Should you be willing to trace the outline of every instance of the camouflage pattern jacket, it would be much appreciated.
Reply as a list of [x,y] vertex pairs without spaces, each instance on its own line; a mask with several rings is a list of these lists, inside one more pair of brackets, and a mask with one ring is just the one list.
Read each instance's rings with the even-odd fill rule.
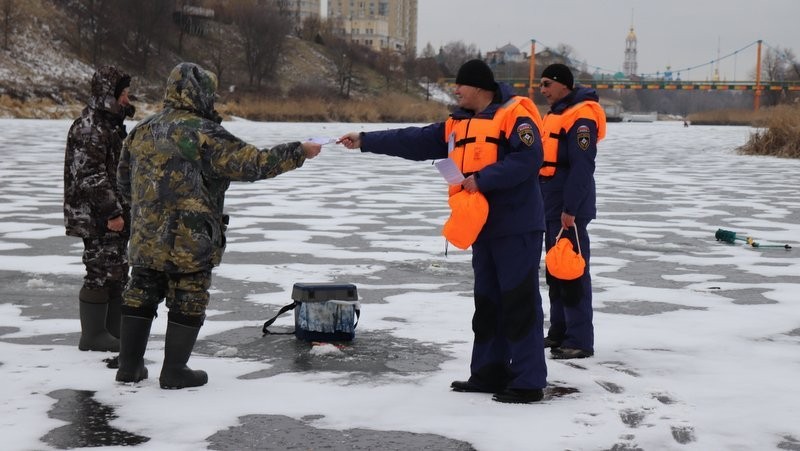
[[117,190],[116,178],[119,155],[126,133],[123,121],[126,113],[114,96],[115,87],[120,80],[128,75],[110,66],[99,68],[91,80],[91,95],[87,106],[73,123],[68,134],[65,154],[64,177],[64,219],[67,235],[82,237],[96,237],[116,233],[107,230],[107,221],[121,215],[125,220],[125,228],[121,235],[128,236],[129,208]]
[[190,273],[210,269],[220,263],[225,245],[226,218],[223,214],[224,197],[231,181],[253,181],[272,177],[301,166],[306,159],[300,142],[289,143],[262,150],[244,142],[223,128],[214,109],[214,99],[217,85],[216,76],[192,63],[180,63],[168,77],[163,110],[139,123],[125,141],[118,171],[118,181],[121,191],[130,199],[132,210],[132,229],[129,248],[130,265],[173,273]]

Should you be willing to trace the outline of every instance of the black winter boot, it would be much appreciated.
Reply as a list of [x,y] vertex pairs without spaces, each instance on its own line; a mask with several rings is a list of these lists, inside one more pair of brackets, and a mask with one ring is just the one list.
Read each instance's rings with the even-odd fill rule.
[[121,317],[121,346],[119,358],[119,368],[116,374],[116,381],[123,382],[138,382],[148,377],[148,372],[144,362],[144,357],[152,323],[152,319],[125,315]]
[[179,389],[189,387],[203,386],[208,380],[207,372],[200,370],[192,370],[186,366],[197,338],[200,328],[187,326],[172,322],[168,322],[165,341],[165,356],[160,376],[160,385],[162,389]]
[[106,327],[106,319],[108,307],[108,291],[104,288],[90,288],[82,287],[79,296],[79,312],[81,327],[81,335],[78,346],[81,351],[107,351],[115,352],[119,351],[119,340],[107,332]]

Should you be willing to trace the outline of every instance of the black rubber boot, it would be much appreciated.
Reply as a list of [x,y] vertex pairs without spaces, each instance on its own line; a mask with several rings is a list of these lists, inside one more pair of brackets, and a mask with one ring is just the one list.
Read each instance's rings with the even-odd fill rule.
[[200,328],[187,326],[172,322],[168,322],[165,341],[165,356],[160,376],[160,388],[165,389],[179,389],[189,387],[203,386],[208,380],[207,372],[200,370],[192,370],[186,366],[197,338]]
[[144,362],[144,357],[152,323],[152,319],[126,315],[121,317],[121,346],[119,358],[119,368],[116,374],[116,381],[129,383],[132,382],[138,382],[148,377],[148,372]]
[[120,314],[121,306],[123,301],[122,297],[122,293],[124,289],[124,283],[119,281],[114,281],[109,284],[108,311],[107,309],[105,326],[110,335],[119,338],[120,336],[121,312]]
[[115,352],[119,351],[119,340],[107,332],[106,327],[106,321],[108,306],[108,291],[104,288],[90,288],[82,287],[79,296],[79,312],[81,327],[81,335],[78,346],[81,351],[94,351]]

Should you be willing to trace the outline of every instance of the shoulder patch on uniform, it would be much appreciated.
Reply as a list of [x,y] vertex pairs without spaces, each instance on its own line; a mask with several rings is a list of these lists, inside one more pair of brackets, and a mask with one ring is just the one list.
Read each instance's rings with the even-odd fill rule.
[[578,146],[583,150],[587,150],[589,146],[591,141],[590,132],[590,128],[585,125],[581,125],[576,129],[577,142]]
[[521,123],[517,128],[517,133],[521,141],[527,146],[531,146],[535,141],[534,129],[531,124],[527,123]]

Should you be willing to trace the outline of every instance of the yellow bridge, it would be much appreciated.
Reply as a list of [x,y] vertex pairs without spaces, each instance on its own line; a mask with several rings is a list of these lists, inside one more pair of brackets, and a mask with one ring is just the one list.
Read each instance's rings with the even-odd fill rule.
[[[685,81],[657,79],[647,80],[576,80],[576,83],[600,90],[605,89],[658,90],[691,91],[753,91],[754,103],[754,109],[758,111],[760,104],[760,97],[764,91],[800,91],[800,81],[765,81],[761,79],[762,68],[761,64],[762,40],[757,40],[756,79],[753,81],[736,81],[732,82],[718,81]],[[530,98],[534,97],[535,90],[539,87],[539,83],[534,79],[536,54],[535,47],[536,41],[532,39],[529,62],[529,79],[506,79],[498,78],[498,81],[506,82],[519,89],[526,89]],[[454,79],[446,79],[447,83],[454,83]]]
[[[762,91],[800,91],[800,81],[774,82],[762,82],[758,85],[752,81],[727,82],[723,81],[644,81],[621,80],[617,81],[603,80],[576,80],[576,84],[597,89],[621,89],[644,90],[691,90],[710,91],[714,90],[727,91],[750,91],[758,89]],[[534,82],[530,87],[528,79],[505,79],[499,78],[498,81],[505,82],[516,88],[539,89],[539,82]],[[454,80],[447,80],[453,83]]]

